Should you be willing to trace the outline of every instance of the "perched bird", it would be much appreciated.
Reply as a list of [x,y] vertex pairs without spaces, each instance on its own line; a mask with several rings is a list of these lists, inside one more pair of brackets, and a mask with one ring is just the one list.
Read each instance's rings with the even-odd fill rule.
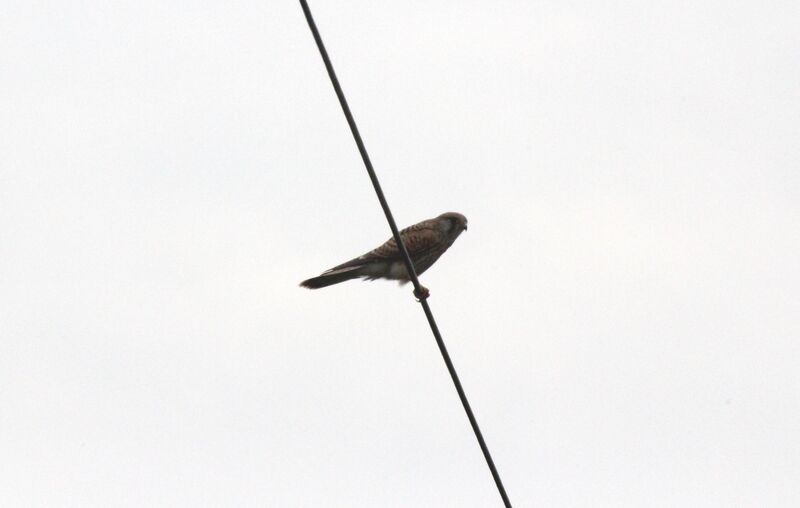
[[[304,281],[299,285],[313,290],[360,277],[367,280],[384,279],[398,280],[401,285],[410,281],[409,276],[400,251],[393,236],[382,245],[367,253],[330,269],[316,277]],[[467,229],[467,220],[464,215],[454,212],[447,212],[435,218],[423,221],[399,231],[401,238],[414,265],[415,270],[418,275],[424,272],[449,248],[460,234]],[[428,298],[429,292],[425,287],[419,295],[415,293],[418,298]]]

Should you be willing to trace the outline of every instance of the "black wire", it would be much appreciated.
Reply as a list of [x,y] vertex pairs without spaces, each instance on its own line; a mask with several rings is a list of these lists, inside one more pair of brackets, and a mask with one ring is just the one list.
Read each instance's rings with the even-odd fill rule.
[[[308,24],[323,60],[333,86],[372,183],[396,242],[401,252],[416,295],[422,295],[422,287],[419,282],[413,263],[403,242],[361,137],[354,119],[347,102],[306,0],[299,0]],[[510,508],[511,505],[500,477],[471,408],[429,306],[426,297],[420,297],[419,299],[450,375],[492,475],[505,507]]]

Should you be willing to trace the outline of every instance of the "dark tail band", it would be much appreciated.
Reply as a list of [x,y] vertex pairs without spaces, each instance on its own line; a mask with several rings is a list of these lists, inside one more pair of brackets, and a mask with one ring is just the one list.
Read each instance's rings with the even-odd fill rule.
[[300,283],[300,286],[311,289],[316,289],[325,287],[362,276],[354,266],[353,269],[325,274],[311,278]]

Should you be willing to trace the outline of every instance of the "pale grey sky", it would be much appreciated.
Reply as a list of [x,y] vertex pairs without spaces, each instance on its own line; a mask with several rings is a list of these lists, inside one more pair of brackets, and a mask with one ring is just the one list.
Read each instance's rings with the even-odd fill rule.
[[[99,506],[497,507],[499,498],[411,288],[384,282],[353,282],[313,292],[296,287],[299,281],[372,248],[390,235],[297,2],[21,2],[5,0],[0,18],[0,503],[5,507]],[[794,507],[800,505],[800,9],[797,1],[555,2],[312,2],[311,6],[400,226],[450,211],[464,212],[471,227],[422,279],[433,293],[430,302],[515,507]]]

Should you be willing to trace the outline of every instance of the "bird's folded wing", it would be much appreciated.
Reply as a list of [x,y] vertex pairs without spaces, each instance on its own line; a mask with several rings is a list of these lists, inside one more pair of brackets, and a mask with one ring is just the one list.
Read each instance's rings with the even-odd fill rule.
[[[434,248],[444,240],[445,235],[437,229],[429,227],[421,228],[412,227],[402,231],[400,233],[407,250],[412,259],[420,256]],[[349,267],[356,266],[375,261],[398,261],[402,259],[402,255],[393,236],[383,244],[375,249],[363,255],[346,262],[329,270],[329,272]]]
[[[417,230],[410,230],[401,235],[405,246],[412,259],[417,258],[425,254],[429,251],[441,245],[446,236],[442,231],[436,228],[426,228]],[[398,248],[398,257],[401,255]],[[394,240],[392,237],[391,241],[394,245]]]
[[[432,228],[410,228],[401,232],[401,237],[408,252],[412,259],[421,255],[433,248],[438,244],[443,241],[444,236],[439,230]],[[393,261],[402,259],[402,255],[396,243],[394,236],[379,247],[364,255],[363,257],[370,260],[382,260]]]

